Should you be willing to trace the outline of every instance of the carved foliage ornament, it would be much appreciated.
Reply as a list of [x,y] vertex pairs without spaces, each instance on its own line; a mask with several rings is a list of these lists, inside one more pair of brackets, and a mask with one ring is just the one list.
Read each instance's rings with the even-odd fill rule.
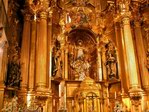
[[71,31],[69,30],[79,27],[83,26],[81,27],[86,27],[90,28],[90,26],[92,18],[92,10],[88,9],[90,8],[82,7],[73,7],[72,9],[65,14],[66,20],[65,18],[66,29],[64,30],[69,31]]
[[149,72],[149,49],[148,47],[147,54],[147,68]]
[[8,67],[7,78],[6,85],[9,87],[18,87],[20,86],[21,76],[20,78],[21,73],[20,68],[20,49],[17,42],[15,42],[15,44],[14,42],[10,48],[9,46],[9,52],[8,50],[9,58],[8,56],[9,60]]

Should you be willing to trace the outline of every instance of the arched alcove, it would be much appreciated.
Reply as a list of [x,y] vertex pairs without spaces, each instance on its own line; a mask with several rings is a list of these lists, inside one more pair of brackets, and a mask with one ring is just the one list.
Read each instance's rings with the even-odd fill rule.
[[96,42],[96,36],[90,29],[82,28],[76,28],[78,29],[73,29],[68,35],[68,57],[69,75],[69,79],[74,80],[82,80],[84,79],[79,76],[82,75],[87,75],[87,74],[92,78],[94,78],[94,75],[97,73],[94,71],[96,68],[96,59],[97,55]]

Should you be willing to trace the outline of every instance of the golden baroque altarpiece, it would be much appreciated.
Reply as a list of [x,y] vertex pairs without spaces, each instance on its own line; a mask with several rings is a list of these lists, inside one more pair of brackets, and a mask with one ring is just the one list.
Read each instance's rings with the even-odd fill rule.
[[0,94],[4,97],[0,99],[2,111],[5,112],[9,111],[14,112],[28,112],[32,111],[43,112],[149,112],[149,27],[149,1],[147,0],[26,0],[23,2],[19,2],[13,0],[8,2],[7,22],[9,23],[9,30],[6,29],[6,35],[3,35],[4,28],[0,26],[0,37],[0,64],[4,66],[0,68],[1,75],[0,84]]

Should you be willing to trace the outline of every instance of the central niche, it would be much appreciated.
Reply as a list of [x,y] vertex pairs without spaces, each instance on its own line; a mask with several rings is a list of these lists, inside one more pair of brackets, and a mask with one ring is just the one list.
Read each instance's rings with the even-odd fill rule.
[[68,69],[69,79],[72,80],[84,80],[86,76],[90,76],[91,78],[96,79],[96,74],[97,76],[96,69],[96,59],[97,55],[96,50],[96,41],[94,33],[87,29],[75,29],[71,31],[68,36]]

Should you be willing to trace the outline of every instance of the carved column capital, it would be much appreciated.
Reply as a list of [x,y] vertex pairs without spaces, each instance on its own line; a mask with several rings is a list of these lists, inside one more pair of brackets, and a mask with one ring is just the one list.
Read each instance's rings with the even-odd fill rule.
[[45,0],[39,0],[31,1],[31,0],[28,2],[28,6],[31,13],[36,17],[37,14],[39,13],[41,17],[41,12],[42,14],[43,19],[44,17],[45,19],[45,14],[43,14],[44,13],[46,13],[46,11],[49,5],[49,1]]
[[[118,3],[119,9],[117,14],[116,15],[115,19],[114,20],[115,22],[119,22],[124,21],[122,20],[126,18],[131,19],[132,17],[132,16],[129,6],[130,8],[130,3],[127,1],[121,1],[119,2]],[[125,22],[126,22],[126,21],[125,20]]]
[[140,27],[141,25],[141,21],[137,20],[134,20],[134,26],[136,27]]
[[30,21],[31,17],[31,14],[27,13],[25,14],[24,15],[24,20],[26,21]]
[[130,19],[127,17],[123,18],[122,21],[123,25],[129,25],[130,23]]
[[47,19],[48,15],[47,17],[47,12],[46,11],[42,11],[38,14],[40,15],[40,19]]

